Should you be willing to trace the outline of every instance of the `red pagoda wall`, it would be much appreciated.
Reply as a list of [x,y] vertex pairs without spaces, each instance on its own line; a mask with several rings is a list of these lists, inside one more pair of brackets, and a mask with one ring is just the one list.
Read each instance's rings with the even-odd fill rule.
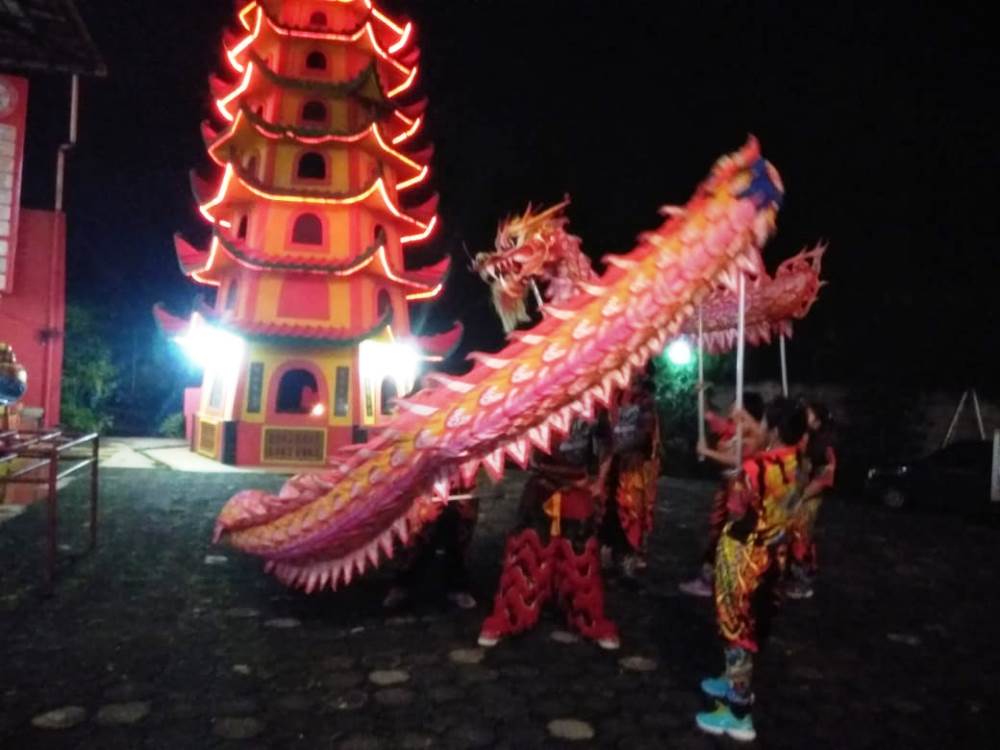
[[9,343],[28,372],[28,387],[23,406],[44,409],[45,424],[49,426],[59,423],[65,305],[65,216],[61,213],[21,209],[18,231],[18,260],[11,293],[0,295],[0,339]]

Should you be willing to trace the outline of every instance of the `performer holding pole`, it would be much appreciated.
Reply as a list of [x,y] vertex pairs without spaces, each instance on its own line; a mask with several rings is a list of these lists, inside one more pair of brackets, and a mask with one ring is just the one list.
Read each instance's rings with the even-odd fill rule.
[[715,601],[718,626],[724,644],[725,670],[722,676],[703,680],[701,686],[704,693],[717,700],[715,711],[698,713],[695,721],[702,730],[715,735],[726,735],[741,741],[752,741],[756,736],[750,711],[754,700],[752,685],[754,662],[766,639],[770,618],[776,601],[775,586],[780,574],[779,547],[786,535],[787,508],[795,503],[799,490],[798,450],[806,431],[806,417],[803,407],[781,397],[768,407],[765,419],[768,426],[768,449],[744,459],[739,476],[731,483],[727,498],[729,517],[718,543],[715,566]]
[[800,502],[791,514],[788,531],[790,559],[790,577],[784,588],[785,595],[791,599],[804,599],[813,597],[813,585],[818,569],[815,529],[825,490],[832,488],[835,479],[836,461],[833,419],[828,409],[819,403],[813,402],[806,405],[809,440],[803,454],[807,484],[801,494]]
[[[732,417],[731,426],[713,416],[714,430],[720,433],[720,449],[712,450],[706,444],[703,428],[704,420],[700,419],[698,451],[700,457],[709,457],[728,468],[733,467],[738,471],[744,455],[752,454],[761,448],[760,436],[763,413],[763,400],[756,394],[747,394],[746,399],[743,390],[745,345],[746,288],[744,275],[740,274],[738,285],[737,318],[737,350],[736,397],[731,413]],[[693,596],[712,597],[716,547],[727,517],[726,499],[728,487],[732,480],[731,476],[724,475],[723,485],[714,497],[709,519],[708,543],[700,574],[689,581],[682,582],[678,587],[682,592]],[[726,434],[732,428],[733,435]]]

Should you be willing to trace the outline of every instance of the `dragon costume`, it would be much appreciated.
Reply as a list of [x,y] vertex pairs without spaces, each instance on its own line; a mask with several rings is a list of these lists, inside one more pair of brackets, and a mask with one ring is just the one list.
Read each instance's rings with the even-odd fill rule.
[[[811,249],[804,250],[780,264],[773,277],[764,272],[755,277],[748,277],[746,286],[745,335],[749,345],[769,344],[776,335],[792,336],[793,321],[803,319],[817,299],[819,290],[825,283],[820,280],[821,262],[827,246],[820,244]],[[729,289],[721,288],[706,298],[702,305],[702,326],[704,347],[709,353],[720,354],[733,350],[737,342],[738,318],[738,297]],[[682,333],[693,338],[698,334],[697,316],[687,320],[681,329]]]
[[[817,299],[819,290],[825,284],[820,280],[821,262],[827,246],[821,243],[811,249],[805,250],[781,263],[772,278],[765,273],[749,279],[746,286],[745,339],[752,345],[768,344],[776,335],[791,337],[794,321],[804,319]],[[706,351],[715,354],[725,353],[736,347],[738,333],[738,297],[730,290],[722,288],[710,295],[704,302],[701,309],[703,344]],[[698,576],[681,584],[680,589],[686,593],[699,596],[710,596],[716,545],[726,518],[724,490],[719,490],[713,500],[709,518],[709,532],[704,564]],[[736,429],[730,420],[708,418],[710,430],[719,436],[721,442],[731,446]],[[698,319],[688,319],[682,328],[683,334],[695,339],[699,333]]]
[[[490,285],[495,308],[508,334],[518,325],[531,320],[526,303],[529,296],[534,296],[537,305],[561,303],[584,291],[597,277],[590,258],[583,252],[580,239],[566,230],[568,220],[564,212],[570,201],[567,197],[560,203],[537,213],[530,204],[524,213],[506,219],[498,228],[494,252],[477,254],[472,267]],[[612,444],[613,462],[608,473],[610,480],[607,485],[592,484],[595,506],[608,507],[601,529],[602,540],[622,557],[626,570],[643,565],[647,537],[652,529],[661,451],[655,405],[651,396],[651,383],[643,376],[637,378],[612,401],[608,413],[612,426]]]
[[255,490],[240,492],[224,506],[217,521],[215,538],[268,560],[266,567],[286,584],[314,591],[347,583],[391,553],[396,539],[406,540],[422,522],[424,506],[446,500],[452,485],[468,484],[481,464],[493,478],[501,477],[507,457],[525,467],[535,449],[549,452],[553,438],[566,434],[576,417],[592,418],[596,405],[606,405],[677,333],[702,299],[721,283],[732,288],[741,272],[760,273],[760,249],[773,233],[784,190],[777,172],[761,155],[757,141],[751,138],[741,150],[720,159],[685,207],[666,209],[668,221],[641,236],[638,246],[626,255],[607,257],[608,270],[564,302],[543,307],[543,320],[530,330],[512,332],[510,344],[495,354],[472,353],[475,366],[465,377],[427,376],[433,385],[399,402],[399,414],[369,443],[333,455],[329,471],[294,476],[277,495]]

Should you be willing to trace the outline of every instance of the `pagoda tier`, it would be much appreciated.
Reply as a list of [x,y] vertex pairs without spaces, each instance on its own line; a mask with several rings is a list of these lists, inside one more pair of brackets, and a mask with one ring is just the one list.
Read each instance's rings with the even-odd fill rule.
[[[399,224],[415,236],[411,239],[409,234],[400,235],[402,244],[422,239],[434,220],[438,203],[437,195],[433,195],[416,207],[400,208],[400,184],[394,184],[390,170],[380,163],[372,163],[360,157],[357,150],[345,153],[340,165],[344,167],[329,178],[277,180],[272,182],[261,179],[253,172],[254,164],[244,166],[228,164],[219,186],[213,190],[212,186],[192,173],[192,191],[202,214],[212,224],[225,220],[234,210],[238,213],[251,203],[263,201],[269,204],[294,204],[298,206],[321,206],[335,210],[360,206]],[[308,151],[305,155],[314,155],[315,151]],[[403,191],[412,185],[404,185]]]
[[433,146],[407,155],[401,149],[416,133],[422,118],[390,118],[387,124],[374,117],[362,118],[357,126],[336,128],[330,125],[295,124],[271,122],[254,112],[244,103],[240,107],[228,128],[218,132],[207,123],[203,124],[202,133],[208,153],[216,164],[222,166],[229,162],[233,153],[245,152],[259,146],[261,137],[270,139],[280,145],[341,146],[359,146],[374,158],[392,165],[400,174],[415,177],[423,171],[433,154]]
[[[386,314],[371,330],[327,329],[305,326],[285,326],[277,324],[260,324],[253,326],[251,330],[235,329],[219,318],[212,309],[201,307],[197,312],[201,317],[221,327],[236,330],[250,339],[265,342],[292,341],[298,344],[305,342],[324,344],[351,345],[376,335],[386,330],[392,323],[391,314]],[[431,357],[442,358],[451,354],[459,344],[463,331],[462,324],[456,324],[451,330],[442,333],[425,336],[414,336],[413,339],[422,352]],[[163,332],[171,336],[181,336],[190,326],[192,321],[171,314],[162,304],[156,304],[153,309],[154,319]]]
[[394,268],[389,258],[384,241],[376,241],[362,254],[349,262],[340,263],[286,254],[281,256],[263,253],[217,230],[214,234],[208,251],[199,250],[177,234],[174,239],[179,265],[184,274],[206,284],[219,286],[227,276],[235,272],[284,272],[329,275],[345,279],[362,273],[374,278],[391,282],[408,290],[407,299],[425,299],[438,293],[450,269],[451,260],[448,256],[434,264],[416,269],[406,270]]
[[[289,69],[294,70],[296,62],[312,53],[317,42],[345,46],[345,53],[336,61],[342,78],[353,79],[366,70],[371,70],[383,84],[379,89],[389,99],[412,87],[420,52],[407,46],[407,38],[376,22],[370,11],[350,24],[350,28],[336,29],[313,27],[294,27],[277,19],[260,4],[246,18],[246,34],[239,38],[230,36],[224,40],[226,58],[234,70],[241,73],[252,63],[270,71],[273,76],[287,75]],[[343,8],[341,14],[348,15]]]
[[362,440],[392,412],[395,397],[413,388],[421,358],[445,356],[459,343],[461,327],[429,338],[412,336],[409,304],[437,298],[449,268],[449,258],[420,269],[407,268],[406,250],[432,235],[437,223],[438,196],[427,188],[433,149],[422,136],[426,102],[413,93],[420,60],[411,24],[397,24],[367,0],[253,0],[237,11],[241,30],[223,38],[225,70],[211,81],[213,119],[201,126],[208,155],[221,172],[211,183],[192,174],[192,191],[212,234],[205,250],[175,237],[178,261],[185,275],[216,290],[212,307],[199,306],[187,324],[158,309],[156,320],[192,353],[208,362],[195,419],[193,441],[199,451],[236,464],[323,462],[334,447]]

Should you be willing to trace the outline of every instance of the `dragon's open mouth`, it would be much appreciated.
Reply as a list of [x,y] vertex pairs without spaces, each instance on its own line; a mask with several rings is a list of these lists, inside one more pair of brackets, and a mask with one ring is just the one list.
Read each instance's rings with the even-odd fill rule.
[[491,286],[499,285],[505,291],[511,289],[517,281],[521,279],[522,265],[519,261],[513,258],[500,257],[491,259],[479,267],[479,274],[484,281]]
[[[254,491],[233,497],[220,515],[216,532],[238,547],[268,559],[268,566],[284,582],[311,590],[346,582],[392,552],[396,539],[407,541],[455,487],[470,487],[480,466],[499,479],[508,458],[525,467],[534,449],[549,451],[554,438],[567,434],[575,417],[591,418],[657,354],[694,313],[696,305],[720,285],[735,290],[741,273],[757,274],[763,271],[760,250],[772,233],[783,192],[777,173],[761,158],[755,140],[738,152],[718,161],[707,181],[684,208],[665,209],[669,219],[659,228],[643,235],[636,249],[625,255],[605,257],[608,269],[601,278],[579,284],[580,292],[557,305],[545,305],[541,322],[529,330],[511,332],[509,345],[496,354],[472,353],[475,368],[461,379],[438,374],[427,377],[432,386],[399,403],[401,412],[378,438],[365,446],[336,456],[339,465],[325,474],[294,477],[277,497]],[[509,280],[509,273],[493,269],[494,276]]]

